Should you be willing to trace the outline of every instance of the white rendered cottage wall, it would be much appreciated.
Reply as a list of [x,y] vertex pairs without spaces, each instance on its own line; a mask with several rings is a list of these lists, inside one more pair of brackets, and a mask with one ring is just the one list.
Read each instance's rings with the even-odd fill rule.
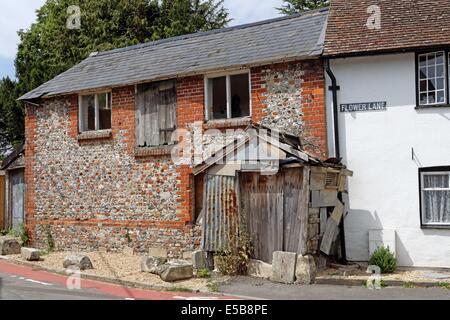
[[[354,173],[354,177],[349,178],[349,214],[346,219],[346,242],[348,259],[352,261],[367,261],[369,256],[369,230],[396,230],[396,251],[400,266],[435,267],[450,267],[450,230],[421,229],[418,172],[420,167],[441,166],[450,165],[450,108],[441,108],[416,110],[415,77],[415,56],[412,52],[407,54],[385,55],[332,60],[331,67],[341,88],[338,94],[338,104],[349,103],[387,101],[387,111],[339,113],[341,153],[345,162]],[[330,152],[334,153],[332,118],[332,94],[328,91],[327,100]],[[415,159],[411,158],[413,149],[415,154]],[[327,78],[327,87],[332,84]]]

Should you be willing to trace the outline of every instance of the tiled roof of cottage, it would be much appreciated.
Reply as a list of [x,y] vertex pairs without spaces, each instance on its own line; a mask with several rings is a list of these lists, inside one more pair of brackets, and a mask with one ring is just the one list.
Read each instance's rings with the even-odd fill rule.
[[[450,0],[332,0],[330,11],[324,52],[324,56],[339,56],[363,53],[391,52],[441,46],[450,44]],[[367,11],[371,5],[378,5],[381,10],[381,28],[372,30],[367,27],[368,18],[372,15]]]
[[322,55],[328,13],[328,9],[321,9],[297,15],[264,21],[245,25],[176,37],[96,54],[92,55],[77,65],[44,84],[21,97],[21,100],[79,92],[85,90],[130,85],[155,80],[198,74],[221,69],[237,67],[245,67],[289,60],[316,57]]

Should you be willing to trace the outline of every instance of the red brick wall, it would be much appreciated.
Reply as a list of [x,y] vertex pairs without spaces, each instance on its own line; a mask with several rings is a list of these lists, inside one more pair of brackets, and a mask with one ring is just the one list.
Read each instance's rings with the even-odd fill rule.
[[[177,80],[177,127],[180,129],[190,129],[187,127],[195,122],[203,122],[205,117],[204,112],[204,83],[203,76],[194,76]],[[192,221],[194,207],[193,206],[194,201],[192,169],[189,166],[185,165],[178,168],[180,175],[179,202],[179,215],[187,222]]]
[[325,91],[325,79],[323,62],[319,60],[313,60],[304,63],[304,71],[301,94],[302,94],[302,102],[304,133],[303,138],[309,143],[305,148],[306,150],[324,160],[328,157],[327,132],[326,112]]
[[36,194],[34,184],[34,179],[35,179],[33,170],[34,166],[34,158],[36,146],[35,144],[37,123],[36,120],[36,107],[27,103],[25,107],[26,112],[25,121],[25,183],[26,187],[25,192],[25,206],[26,224],[30,237],[30,241],[33,241],[35,224],[34,217],[36,205],[35,200]]

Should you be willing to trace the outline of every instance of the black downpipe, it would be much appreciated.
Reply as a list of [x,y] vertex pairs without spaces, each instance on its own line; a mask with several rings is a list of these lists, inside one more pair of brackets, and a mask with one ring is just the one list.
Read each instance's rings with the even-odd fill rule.
[[[341,159],[340,146],[339,138],[338,103],[338,99],[337,94],[341,87],[337,85],[337,80],[335,76],[330,67],[330,61],[326,59],[325,63],[326,71],[331,80],[332,84],[328,89],[332,91],[333,109],[334,131],[335,155],[335,159]],[[345,227],[344,222],[345,214],[341,220],[340,229],[340,237],[341,247],[342,263],[347,264],[346,254],[345,237]],[[342,194],[341,191],[338,195],[339,201],[343,202]]]

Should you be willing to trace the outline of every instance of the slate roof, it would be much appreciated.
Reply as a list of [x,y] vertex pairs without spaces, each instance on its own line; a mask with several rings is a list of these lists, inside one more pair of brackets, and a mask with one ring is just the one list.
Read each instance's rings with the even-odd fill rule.
[[[450,0],[332,0],[328,22],[324,52],[324,56],[328,57],[375,53],[406,51],[450,45]],[[381,10],[381,30],[369,30],[366,25],[370,15],[367,11],[370,5],[378,5]]]
[[83,90],[114,87],[134,84],[149,81],[197,74],[220,69],[236,67],[244,67],[288,60],[316,57],[322,55],[328,13],[328,9],[321,9],[297,15],[269,20],[256,23],[181,36],[105,52],[92,55],[77,65],[44,84],[21,97],[20,100],[28,100],[37,98],[78,92]]

